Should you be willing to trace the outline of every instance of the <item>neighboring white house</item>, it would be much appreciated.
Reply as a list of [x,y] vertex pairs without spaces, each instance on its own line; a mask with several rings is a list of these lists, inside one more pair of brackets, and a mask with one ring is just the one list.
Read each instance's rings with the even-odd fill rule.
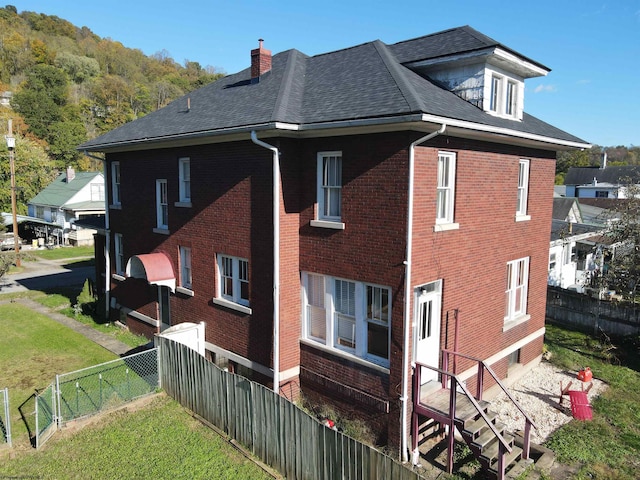
[[570,222],[553,219],[552,224],[549,257],[549,264],[548,285],[573,289],[580,291],[587,285],[592,275],[600,268],[601,260],[601,252],[598,248],[598,238],[602,237],[603,227]]
[[[92,217],[103,217],[105,213],[104,178],[102,172],[75,172],[73,168],[68,167],[65,173],[61,174],[49,185],[28,202],[28,211],[29,215],[60,226],[51,232],[58,243],[76,245],[92,245],[94,230],[75,226],[76,220]],[[44,241],[45,233],[39,234]]]

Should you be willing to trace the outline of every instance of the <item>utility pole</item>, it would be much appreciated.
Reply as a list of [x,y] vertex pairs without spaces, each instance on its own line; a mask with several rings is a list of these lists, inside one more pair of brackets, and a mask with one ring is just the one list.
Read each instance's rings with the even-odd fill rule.
[[15,169],[15,160],[14,156],[15,144],[15,137],[13,137],[12,126],[12,119],[8,119],[8,133],[5,137],[9,153],[11,188],[12,218],[13,216],[13,230],[14,244],[16,259],[16,267],[21,267],[20,250],[20,246],[18,233],[17,218],[16,192]]

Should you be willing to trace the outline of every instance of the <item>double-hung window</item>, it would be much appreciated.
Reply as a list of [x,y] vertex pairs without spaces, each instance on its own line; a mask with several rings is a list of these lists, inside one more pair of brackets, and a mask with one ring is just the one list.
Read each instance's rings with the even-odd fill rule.
[[520,317],[526,315],[527,307],[527,297],[529,270],[529,257],[525,257],[507,263],[507,282],[505,294],[505,323],[516,320]]
[[179,158],[179,193],[180,203],[187,204],[191,202],[191,186],[190,175],[191,177],[190,168],[190,158]]
[[529,181],[530,164],[529,160],[521,159],[519,162],[518,189],[517,194],[517,204],[516,217],[520,217],[522,219],[528,219],[527,212]]
[[507,81],[506,94],[505,111],[506,115],[513,117],[516,116],[517,110],[517,84],[512,81]]
[[117,275],[124,276],[125,272],[124,252],[123,247],[123,238],[122,234],[116,233],[114,236],[115,258],[115,272]]
[[389,367],[390,324],[391,320],[391,293],[388,287],[375,285],[327,276],[303,273],[304,317],[303,336],[307,339],[344,354],[355,356],[384,367]]
[[181,286],[188,289],[192,289],[192,280],[191,257],[191,248],[181,246],[179,249],[180,253],[180,280]]
[[439,152],[438,156],[437,171],[437,186],[436,209],[436,224],[453,224],[454,220],[455,186],[456,158],[455,153],[445,152]]
[[111,171],[112,193],[112,205],[117,206],[121,206],[121,199],[120,176],[120,162],[113,162],[111,165]]
[[219,297],[230,302],[245,306],[249,306],[249,277],[248,260],[236,257],[224,255],[218,255],[218,275]]
[[342,156],[341,152],[322,152],[318,153],[317,168],[318,188],[317,186],[318,219],[331,222],[340,222],[342,214]]
[[157,224],[157,228],[161,230],[168,230],[168,202],[167,179],[156,179],[156,202]]
[[502,89],[502,78],[494,75],[491,78],[490,99],[490,103],[489,107],[490,111],[494,112],[499,113],[501,103]]

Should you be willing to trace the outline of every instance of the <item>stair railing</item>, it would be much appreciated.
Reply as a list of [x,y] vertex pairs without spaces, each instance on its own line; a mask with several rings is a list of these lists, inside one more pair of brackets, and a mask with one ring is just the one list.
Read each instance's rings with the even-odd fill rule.
[[[418,431],[417,416],[417,412],[422,411],[420,399],[421,371],[423,367],[439,373],[443,379],[443,383],[451,383],[449,390],[449,402],[448,423],[449,427],[448,438],[448,473],[452,473],[453,467],[454,435],[453,431],[455,426],[457,392],[459,387],[469,400],[499,441],[498,472],[503,472],[499,478],[504,478],[504,457],[507,452],[512,453],[512,448],[485,413],[483,409],[461,380],[454,374],[442,369],[423,364],[416,363],[413,376],[414,408],[414,412],[412,423],[413,449],[417,449],[417,435]],[[449,381],[445,380],[449,377]]]
[[478,366],[477,382],[477,399],[482,400],[484,377],[484,372],[486,369],[509,399],[522,414],[525,419],[525,423],[524,434],[522,459],[529,459],[530,451],[530,447],[531,427],[537,428],[534,422],[515,399],[501,381],[491,367],[482,360],[471,356],[444,349],[442,351],[442,360],[443,370],[448,370],[449,358],[451,355],[460,357],[477,362]]

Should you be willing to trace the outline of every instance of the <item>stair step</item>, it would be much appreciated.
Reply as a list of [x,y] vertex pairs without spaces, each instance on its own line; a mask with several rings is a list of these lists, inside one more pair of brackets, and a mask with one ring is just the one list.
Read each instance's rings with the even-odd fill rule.
[[[477,436],[476,435],[482,428],[487,426],[486,421],[480,415],[480,418],[473,420],[474,419],[465,422],[464,431],[469,433],[473,437]],[[497,413],[492,411],[487,411],[486,414],[490,421],[493,423],[496,417],[497,417]]]
[[[522,450],[520,447],[514,446],[512,452],[510,453],[507,452],[505,456],[505,470],[509,470],[509,466],[513,463],[517,462],[522,454]],[[490,464],[489,470],[497,474],[498,470],[498,459],[493,460]]]
[[[481,434],[481,435],[473,440],[473,444],[479,448],[483,448],[488,445],[490,441],[497,438],[493,431],[485,424],[485,430]],[[496,430],[501,433],[506,440],[509,441],[506,435],[503,434],[503,432],[505,425],[501,423],[496,423],[495,426]]]
[[[490,442],[482,449],[481,458],[485,460],[489,464],[495,460],[498,455],[500,442],[493,434],[494,441]],[[507,443],[511,446],[514,452],[517,448],[521,453],[522,449],[520,447],[516,447],[513,443],[514,437],[508,434],[502,434],[503,437]]]

